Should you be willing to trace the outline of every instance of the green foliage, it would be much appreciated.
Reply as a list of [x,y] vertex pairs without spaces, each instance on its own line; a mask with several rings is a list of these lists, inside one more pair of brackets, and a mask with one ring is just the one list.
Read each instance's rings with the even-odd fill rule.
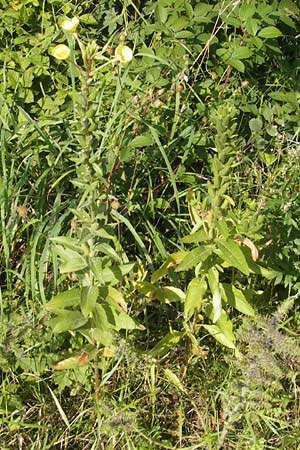
[[[177,448],[217,448],[223,443],[233,448],[292,448],[298,444],[296,398],[290,394],[298,390],[295,342],[278,329],[289,326],[291,333],[299,334],[299,313],[295,303],[284,323],[270,315],[281,301],[299,290],[298,194],[299,190],[299,5],[291,0],[231,1],[190,1],[182,0],[81,2],[2,0],[0,19],[1,64],[0,107],[1,137],[0,192],[1,250],[0,319],[1,445],[5,448],[43,449],[96,447],[108,449]],[[124,65],[114,59],[118,45],[128,45],[135,52],[131,63]],[[69,60],[55,60],[52,52],[59,43],[70,46]],[[77,35],[61,28],[65,19],[79,16]],[[240,384],[246,392],[241,402],[237,400]],[[251,375],[254,363],[259,369],[259,380]],[[252,402],[262,399],[257,411]]]

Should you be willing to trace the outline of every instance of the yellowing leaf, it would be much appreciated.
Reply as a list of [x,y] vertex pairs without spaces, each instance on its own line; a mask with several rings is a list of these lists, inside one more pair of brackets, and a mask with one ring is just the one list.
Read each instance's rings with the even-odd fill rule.
[[257,261],[257,260],[259,256],[258,251],[256,247],[252,241],[250,239],[246,238],[244,239],[243,240],[243,244],[247,246],[250,250],[253,261]]

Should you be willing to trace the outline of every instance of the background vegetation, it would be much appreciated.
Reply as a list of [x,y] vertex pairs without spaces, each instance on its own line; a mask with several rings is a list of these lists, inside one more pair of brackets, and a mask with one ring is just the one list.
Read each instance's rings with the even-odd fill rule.
[[[299,31],[300,11],[296,1],[284,0],[194,0],[120,1],[0,0],[0,59],[1,183],[0,381],[1,449],[236,449],[299,449],[299,288],[300,284],[299,191],[300,184]],[[127,65],[114,60],[118,44],[133,48],[134,58]],[[67,61],[52,57],[54,46],[66,43],[72,51]],[[63,20],[77,16],[80,21],[76,34],[62,30]]]

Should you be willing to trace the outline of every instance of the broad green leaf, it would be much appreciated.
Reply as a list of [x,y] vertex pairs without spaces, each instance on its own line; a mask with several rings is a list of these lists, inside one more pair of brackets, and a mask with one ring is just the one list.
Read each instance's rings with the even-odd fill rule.
[[244,21],[250,18],[255,14],[256,10],[255,6],[250,4],[241,4],[240,8],[239,9],[239,14],[240,18]]
[[262,38],[274,38],[282,36],[282,32],[277,28],[273,26],[269,26],[262,29],[258,34],[259,37]]
[[268,94],[268,96],[275,100],[281,101],[285,103],[289,103],[294,106],[297,107],[298,107],[299,103],[299,99],[294,91],[273,91]]
[[153,145],[153,138],[151,134],[152,133],[145,133],[135,137],[130,143],[130,147],[138,148],[143,147],[145,147]]
[[63,246],[80,253],[82,250],[81,246],[79,244],[77,239],[65,236],[56,236],[58,237],[50,238],[50,239],[53,243],[62,245]]
[[76,272],[85,269],[87,266],[87,262],[85,258],[77,252],[70,249],[66,249],[60,245],[56,245],[55,250],[57,254],[60,258],[60,264],[59,268],[61,273],[65,273]]
[[106,296],[104,297],[107,302],[111,302],[112,304],[118,311],[127,313],[127,304],[122,293],[118,290],[111,286],[107,286],[109,287],[101,288],[100,289],[100,294],[101,296],[104,288],[106,290]]
[[166,24],[166,26],[172,30],[172,32],[178,32],[182,30],[187,27],[190,22],[190,20],[185,16],[180,16],[176,18],[173,14],[168,20]]
[[92,328],[89,330],[89,334],[91,337],[92,341],[96,341],[97,343],[102,345],[105,346],[109,346],[113,343],[114,339],[114,335],[113,331],[96,328]]
[[116,330],[118,331],[122,329],[129,330],[133,330],[137,329],[141,330],[145,330],[145,327],[136,321],[127,314],[123,312],[119,313],[116,317]]
[[168,351],[177,346],[177,345],[180,341],[185,335],[187,333],[183,332],[175,331],[171,331],[163,338],[149,351],[149,355],[153,357],[162,356],[168,352]]
[[183,302],[185,299],[185,295],[183,291],[179,288],[171,286],[158,287],[148,281],[144,281],[138,284],[137,289],[142,293],[147,296],[151,296],[151,298],[156,299],[165,302]]
[[216,325],[202,325],[218,342],[227,347],[231,349],[236,349],[235,343],[232,339],[222,332],[220,328]]
[[120,283],[125,275],[126,275],[133,269],[135,264],[133,263],[124,264],[120,265],[116,265],[102,268],[102,258],[97,257],[92,259],[91,264],[91,269],[97,281],[102,284],[107,284],[114,285]]
[[210,256],[212,252],[212,247],[210,246],[202,246],[200,247],[194,248],[194,249],[188,252],[180,264],[175,268],[175,272],[185,271],[190,269],[196,266],[197,264],[206,260],[208,256]]
[[222,300],[221,293],[219,288],[218,288],[214,290],[212,300],[213,313],[212,316],[212,322],[214,323],[218,321],[221,315],[222,309]]
[[245,65],[244,64],[241,60],[237,59],[230,58],[227,62],[228,65],[230,65],[239,71],[239,72],[244,73],[245,69]]
[[171,286],[162,286],[164,287],[157,289],[159,290],[155,292],[159,300],[162,300],[166,302],[183,302],[185,299],[185,295],[183,291],[179,288]]
[[211,319],[214,324],[219,318],[220,318],[222,310],[222,304],[220,288],[219,277],[219,273],[217,269],[213,267],[212,268],[208,270],[207,277],[212,296],[212,303]]
[[117,314],[112,307],[108,304],[99,304],[97,303],[93,311],[93,318],[96,326],[94,327],[100,329],[98,330],[108,331],[113,328],[114,329],[116,328],[117,324]]
[[247,47],[241,47],[243,46],[236,48],[233,52],[230,59],[237,60],[246,59],[252,56],[253,54],[253,52]]
[[244,314],[251,316],[255,316],[255,312],[252,306],[250,305],[242,291],[233,286],[229,284],[224,283],[223,282],[221,292],[222,290],[222,296],[225,302],[237,310]]
[[67,331],[71,331],[76,329],[86,324],[88,319],[83,316],[79,311],[60,311],[57,317],[49,319],[47,323],[52,329],[54,333],[61,333]]
[[259,22],[258,20],[253,18],[250,18],[245,21],[245,27],[248,33],[252,36],[256,36],[257,32],[259,28]]
[[193,9],[192,5],[191,5],[189,0],[185,0],[184,3],[184,7],[187,15],[190,20],[193,18]]
[[47,303],[45,304],[45,308],[48,310],[53,311],[60,310],[68,307],[73,306],[79,305],[80,301],[80,289],[78,288],[74,288],[67,291],[60,293],[54,297]]
[[258,133],[262,130],[263,124],[262,119],[258,117],[256,118],[252,118],[249,122],[249,126],[252,132],[254,133]]
[[246,275],[250,273],[248,264],[244,254],[238,244],[232,240],[224,240],[222,241],[217,241],[217,245],[218,249],[215,250],[215,253],[223,259],[228,265],[236,268]]
[[186,297],[184,305],[184,314],[186,319],[189,320],[192,316],[196,310],[201,308],[202,301],[207,289],[207,284],[204,278],[194,278],[189,283],[187,288]]
[[99,291],[98,287],[94,286],[90,286],[88,287],[83,287],[81,290],[81,310],[84,317],[88,317],[90,314],[94,309],[98,298],[99,292]]
[[115,250],[115,249],[108,244],[106,243],[101,243],[95,247],[95,250],[111,257],[111,259],[115,260],[116,261],[121,262],[121,258],[120,257]]
[[219,288],[219,274],[218,270],[214,267],[213,267],[209,269],[207,273],[207,277],[209,285],[211,292],[212,292]]
[[158,1],[155,8],[155,16],[157,21],[162,24],[165,24],[167,20],[168,16],[168,9],[165,5],[161,0],[158,0]]
[[220,317],[218,320],[216,324],[224,335],[228,337],[232,342],[235,342],[236,340],[235,336],[233,332],[233,325],[227,313],[223,310],[222,311]]
[[198,243],[198,242],[210,240],[210,238],[207,233],[202,227],[201,229],[195,232],[183,237],[182,240],[183,243]]

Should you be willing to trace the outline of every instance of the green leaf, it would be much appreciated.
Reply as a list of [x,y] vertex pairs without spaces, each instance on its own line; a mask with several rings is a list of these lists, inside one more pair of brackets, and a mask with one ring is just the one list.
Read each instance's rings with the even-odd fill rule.
[[200,262],[204,262],[212,253],[212,247],[210,246],[202,246],[200,247],[194,248],[193,250],[189,251],[180,264],[175,268],[175,272],[185,271],[190,269],[194,267]]
[[136,321],[127,314],[123,312],[117,315],[116,324],[116,330],[118,331],[122,329],[129,330],[134,330],[136,329],[141,330],[145,330],[145,327]]
[[47,303],[45,304],[45,308],[48,310],[55,312],[56,310],[60,310],[67,307],[79,305],[80,301],[80,289],[76,288],[74,288],[67,291],[60,293],[54,297]]
[[172,331],[162,338],[149,352],[149,355],[153,357],[162,356],[168,352],[171,349],[177,346],[177,345],[180,341],[185,335],[187,333],[183,332],[176,331]]
[[221,330],[218,325],[202,325],[215,339],[217,341],[223,345],[231,349],[235,349],[236,347],[234,341],[228,336],[223,332]]
[[222,286],[222,296],[225,302],[234,308],[242,313],[253,317],[255,316],[255,312],[252,306],[250,305],[242,291],[233,286],[229,284],[223,283]]
[[117,253],[115,249],[108,244],[106,243],[101,243],[95,247],[96,252],[100,252],[108,256],[110,256],[110,258],[118,262],[121,262],[121,258],[120,257]]
[[168,9],[164,6],[164,2],[163,2],[159,0],[158,1],[155,8],[155,16],[157,21],[162,24],[165,24],[167,20],[168,16]]
[[97,303],[93,311],[93,318],[95,322],[96,328],[100,329],[98,330],[108,331],[113,328],[114,329],[116,328],[117,324],[117,315],[115,311],[110,305],[106,304],[99,304]]
[[228,65],[230,65],[236,69],[240,72],[244,73],[245,69],[245,66],[243,62],[238,59],[229,59],[227,62]]
[[79,311],[64,311],[59,313],[57,317],[48,320],[48,324],[52,329],[54,333],[61,333],[67,331],[71,331],[76,329],[86,324],[88,319],[83,316]]
[[169,382],[175,386],[177,390],[182,391],[180,392],[185,392],[185,389],[183,385],[175,373],[169,369],[164,369],[164,373]]
[[252,36],[256,36],[257,32],[259,28],[259,21],[256,19],[250,18],[245,21],[245,27],[248,33]]
[[188,251],[180,251],[178,252],[172,253],[167,259],[160,267],[160,268],[153,273],[151,277],[151,283],[155,283],[158,281],[168,273],[169,268],[173,268],[183,260],[184,258],[188,253]]
[[178,32],[182,30],[187,27],[187,26],[190,22],[190,21],[187,16],[182,16],[175,18],[177,17],[173,16],[167,21],[166,26],[172,30],[172,32]]
[[253,52],[247,47],[237,47],[233,52],[231,56],[231,59],[238,60],[242,59],[246,59],[252,56],[253,54]]
[[220,288],[219,277],[219,273],[217,269],[216,268],[212,268],[208,270],[207,276],[209,285],[212,295],[212,315],[211,319],[214,324],[219,318],[220,318],[222,310],[222,305]]
[[187,289],[186,297],[184,305],[184,314],[186,319],[189,320],[194,313],[196,309],[201,309],[202,301],[207,289],[207,284],[204,278],[198,279],[200,278],[194,278],[189,282]]
[[223,259],[228,265],[236,268],[246,275],[250,273],[247,261],[239,245],[232,240],[226,240],[221,241],[217,241],[217,245],[218,249],[215,250],[215,253]]
[[111,286],[106,286],[108,287],[101,287],[99,291],[99,294],[108,302],[112,304],[118,311],[127,313],[127,305],[123,295],[120,291]]
[[98,298],[99,292],[99,291],[98,287],[94,286],[90,286],[88,287],[83,287],[81,290],[81,310],[84,317],[88,317],[90,314],[94,309]]
[[254,133],[258,133],[262,130],[263,124],[262,119],[258,117],[256,118],[252,118],[249,122],[249,126],[252,132]]
[[282,36],[282,32],[277,28],[273,26],[269,26],[262,29],[258,34],[259,37],[268,39],[269,38],[274,38]]
[[151,134],[149,133],[145,133],[135,137],[130,143],[130,147],[137,148],[151,146],[153,143],[154,142]]
[[210,240],[210,238],[207,233],[202,227],[201,229],[195,232],[183,237],[182,240],[183,243],[198,243],[198,242]]
[[77,239],[68,237],[66,236],[56,236],[58,237],[50,238],[50,239],[53,243],[62,245],[63,246],[80,253],[82,250],[80,245],[79,244]]
[[84,257],[77,252],[70,249],[66,249],[60,245],[56,245],[55,250],[57,254],[60,258],[60,271],[61,273],[65,273],[76,272],[84,269],[87,267],[87,263]]
[[255,6],[254,5],[242,4],[241,5],[239,9],[239,14],[240,18],[244,21],[250,18],[255,14],[256,10]]

